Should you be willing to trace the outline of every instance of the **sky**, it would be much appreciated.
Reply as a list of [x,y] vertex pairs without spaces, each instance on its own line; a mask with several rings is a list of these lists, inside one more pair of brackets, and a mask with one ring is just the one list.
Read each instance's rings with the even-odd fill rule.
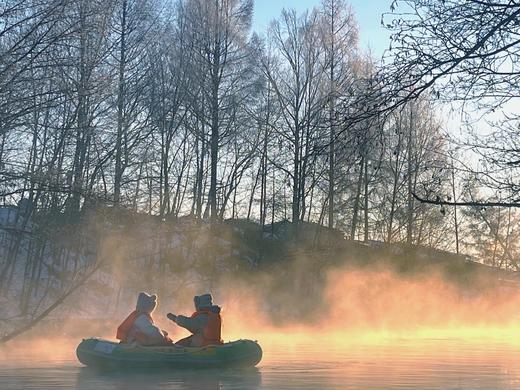
[[[380,58],[385,50],[389,45],[389,39],[390,33],[381,26],[381,14],[389,11],[391,0],[346,0],[352,7],[358,21],[361,47],[365,49],[369,48],[376,58]],[[279,17],[283,8],[294,9],[300,12],[310,9],[320,4],[320,0],[255,0],[255,4],[253,20],[253,30],[261,34],[265,32],[271,20]]]

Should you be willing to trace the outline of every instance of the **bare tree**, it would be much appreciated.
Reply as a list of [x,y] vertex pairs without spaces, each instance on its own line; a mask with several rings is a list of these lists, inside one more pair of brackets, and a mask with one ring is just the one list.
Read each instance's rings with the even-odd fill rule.
[[478,131],[466,141],[467,148],[478,155],[485,168],[478,176],[482,184],[508,193],[504,201],[517,202],[518,189],[513,178],[519,161],[517,153],[518,115],[513,108],[519,97],[516,86],[518,82],[518,62],[520,47],[517,37],[519,28],[517,21],[520,14],[520,5],[515,2],[470,0],[463,2],[452,0],[397,0],[392,3],[392,13],[385,17],[387,26],[394,31],[391,51],[388,55],[391,64],[385,71],[391,98],[399,97],[389,105],[399,104],[428,90],[432,95],[444,102],[459,102],[468,116],[463,122],[472,126],[475,121],[488,122],[489,136],[484,139]]
[[249,52],[247,48],[247,35],[250,29],[253,4],[251,0],[217,0],[211,1],[191,0],[186,3],[187,10],[195,36],[194,46],[197,56],[195,61],[203,61],[206,77],[201,80],[205,84],[201,87],[205,102],[209,105],[209,117],[210,137],[209,142],[210,164],[210,185],[208,199],[209,211],[212,219],[218,219],[218,210],[217,206],[219,149],[222,142],[229,133],[225,129],[231,113],[229,106],[233,100],[233,95],[244,80],[244,75],[240,73],[240,68],[247,59]]
[[[295,224],[302,219],[302,213],[307,191],[305,175],[313,158],[316,158],[316,143],[318,136],[318,125],[322,115],[325,98],[321,86],[324,66],[322,60],[323,52],[318,44],[318,15],[316,11],[304,14],[300,17],[293,11],[283,11],[280,20],[273,23],[270,31],[270,35],[276,55],[280,56],[276,63],[272,62],[270,67],[265,69],[281,109],[282,115],[279,134],[281,144],[287,147],[292,154],[290,162],[282,162],[277,166],[290,176],[292,183],[292,220]],[[286,168],[287,164],[291,166],[291,170]]]
[[329,95],[327,104],[329,109],[328,116],[329,147],[328,154],[328,180],[329,184],[327,200],[328,204],[328,228],[334,228],[334,220],[336,180],[335,176],[336,166],[335,162],[336,156],[336,142],[338,122],[338,115],[337,100],[341,97],[344,104],[351,90],[351,86],[355,79],[353,65],[357,55],[358,37],[357,26],[351,8],[342,0],[323,0],[321,4],[321,28],[322,44],[325,50],[325,65],[327,69],[327,77],[329,85]]

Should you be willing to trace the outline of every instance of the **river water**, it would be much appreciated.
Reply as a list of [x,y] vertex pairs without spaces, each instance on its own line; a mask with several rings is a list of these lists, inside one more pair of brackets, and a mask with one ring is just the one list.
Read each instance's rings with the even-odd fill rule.
[[83,367],[75,358],[73,351],[52,355],[52,345],[45,347],[46,351],[29,356],[21,351],[0,354],[0,389],[135,389],[341,389],[520,389],[520,343],[497,339],[487,340],[476,338],[469,339],[453,338],[394,338],[390,341],[351,342],[340,346],[329,345],[327,338],[310,343],[289,341],[289,336],[286,343],[279,341],[275,345],[264,345],[264,358],[257,368],[249,369],[156,371],[148,372],[100,372]]

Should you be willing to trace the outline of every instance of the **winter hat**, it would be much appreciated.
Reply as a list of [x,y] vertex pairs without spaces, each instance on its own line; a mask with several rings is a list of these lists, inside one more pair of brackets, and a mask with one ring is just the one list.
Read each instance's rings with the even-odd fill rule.
[[138,296],[136,308],[137,312],[138,311],[150,313],[154,310],[157,304],[157,295],[153,294],[154,295],[150,295],[145,292],[140,292]]
[[195,307],[198,308],[208,308],[212,306],[213,306],[212,299],[212,295],[208,293],[199,296],[195,296],[194,299]]

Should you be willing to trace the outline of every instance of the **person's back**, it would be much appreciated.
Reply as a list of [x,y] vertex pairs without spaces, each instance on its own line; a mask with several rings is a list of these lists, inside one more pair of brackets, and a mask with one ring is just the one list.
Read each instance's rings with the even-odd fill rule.
[[192,335],[176,342],[175,344],[185,346],[204,346],[209,345],[222,344],[221,335],[221,326],[222,322],[220,313],[221,307],[212,304],[212,298],[210,294],[203,295],[194,297],[195,309],[197,310],[189,317],[178,315],[168,314],[168,318],[175,322],[180,326],[190,331]]
[[118,328],[116,336],[123,343],[131,343],[135,342],[141,345],[151,346],[152,345],[163,345],[172,343],[166,332],[161,330],[155,326],[153,319],[151,315],[156,306],[157,296],[148,294],[141,292],[138,297],[136,308],[121,324]]

